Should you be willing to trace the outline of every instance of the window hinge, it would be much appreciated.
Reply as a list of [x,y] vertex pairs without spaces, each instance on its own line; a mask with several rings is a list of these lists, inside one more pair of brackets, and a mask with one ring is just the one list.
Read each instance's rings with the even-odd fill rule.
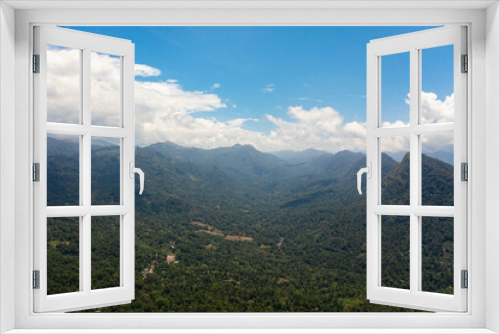
[[462,54],[461,57],[461,73],[468,73],[468,55]]
[[40,55],[36,54],[34,54],[33,57],[33,73],[40,73]]
[[33,282],[33,286],[32,284],[33,289],[40,289],[40,271],[38,270],[34,270],[33,273],[33,278],[32,276]]
[[466,270],[462,270],[461,273],[461,288],[463,289],[467,289],[468,287],[468,271]]
[[466,163],[461,163],[461,181],[468,181],[468,164]]
[[40,180],[40,164],[38,163],[34,163],[33,166],[33,171],[32,169],[33,177],[33,181],[35,182],[39,182]]

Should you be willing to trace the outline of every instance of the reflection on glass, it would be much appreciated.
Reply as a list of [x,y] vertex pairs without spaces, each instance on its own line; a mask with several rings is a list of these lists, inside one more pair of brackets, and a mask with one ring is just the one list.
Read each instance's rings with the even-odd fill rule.
[[409,122],[409,116],[410,108],[409,104],[410,82],[410,56],[408,52],[383,56],[381,58],[381,109],[381,127],[408,126]]
[[381,224],[382,244],[382,267],[381,278],[382,286],[405,289],[409,289],[410,276],[410,218],[406,216],[383,216]]
[[91,52],[91,125],[104,126],[121,127],[121,57],[95,52]]
[[424,124],[434,123],[453,122],[454,118],[454,50],[453,45],[439,47],[421,50],[421,78],[422,82],[421,103],[421,123]]
[[72,218],[47,218],[47,295],[74,292],[79,292],[79,217]]
[[454,200],[454,165],[453,167],[454,152],[453,133],[447,133],[443,134],[428,134],[420,136],[422,151],[422,205],[447,206],[453,206]]
[[47,45],[47,62],[46,66],[47,94],[47,122],[78,124],[80,122],[81,92],[81,50],[56,46]]
[[92,154],[91,177],[92,183],[91,185],[92,197],[91,201],[92,205],[119,205],[121,200],[120,197],[120,182],[121,178],[120,167],[120,139],[116,138],[96,137],[92,137],[91,141],[92,149]]
[[79,161],[80,157],[79,150],[80,145],[79,140],[80,137],[75,135],[53,135],[49,134],[47,137],[47,206],[76,206],[80,205],[79,192],[79,170],[80,166]]
[[98,289],[116,287],[120,286],[120,216],[108,216],[104,217],[92,217],[91,222],[91,246],[92,251],[91,258],[91,287],[93,290]]
[[380,138],[381,152],[381,168],[382,180],[381,185],[382,189],[381,196],[382,205],[409,205],[410,191],[410,164],[409,141],[409,137],[405,136],[403,137],[384,137]]
[[454,260],[454,222],[453,218],[422,217],[422,291],[441,293],[453,294]]

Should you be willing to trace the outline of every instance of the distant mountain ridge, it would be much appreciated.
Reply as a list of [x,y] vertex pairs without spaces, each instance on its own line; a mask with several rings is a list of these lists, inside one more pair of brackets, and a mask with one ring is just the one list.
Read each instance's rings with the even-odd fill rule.
[[292,164],[298,164],[308,162],[314,159],[324,155],[333,155],[333,154],[325,151],[312,149],[306,149],[308,150],[298,151],[287,150],[270,152],[269,153],[274,155],[279,158]]

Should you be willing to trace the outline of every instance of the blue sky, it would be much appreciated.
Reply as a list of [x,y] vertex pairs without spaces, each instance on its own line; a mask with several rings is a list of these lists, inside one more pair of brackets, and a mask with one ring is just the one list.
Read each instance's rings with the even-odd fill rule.
[[[174,79],[186,91],[197,91],[217,95],[226,107],[214,110],[190,113],[194,117],[228,121],[236,118],[255,119],[260,121],[247,121],[241,127],[247,130],[268,133],[277,127],[264,116],[269,115],[291,122],[290,115],[287,111],[290,106],[301,106],[305,109],[331,107],[341,114],[345,122],[366,122],[366,45],[370,40],[427,29],[429,27],[70,27],[79,30],[131,40],[135,45],[136,63],[148,65],[161,70],[161,75],[154,77],[136,77],[136,81],[161,82]],[[409,76],[408,57],[397,55],[383,61],[383,121],[393,122],[400,120],[407,122],[408,105],[404,102],[409,92]],[[441,101],[453,92],[453,77],[449,75],[453,65],[445,60],[452,53],[453,47],[440,47],[428,54],[423,70],[423,91],[434,92]]]

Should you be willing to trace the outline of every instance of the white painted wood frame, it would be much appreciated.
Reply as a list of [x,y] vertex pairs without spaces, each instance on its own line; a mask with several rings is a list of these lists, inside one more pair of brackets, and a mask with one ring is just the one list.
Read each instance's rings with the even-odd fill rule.
[[[34,289],[34,312],[61,312],[127,303],[134,299],[135,280],[134,275],[134,239],[135,235],[134,218],[134,179],[129,177],[129,162],[134,162],[135,157],[134,118],[134,46],[130,41],[81,32],[63,28],[36,26],[34,30],[34,54],[40,55],[40,72],[34,75],[34,162],[40,163],[40,181],[34,183],[34,270],[40,270],[40,289]],[[72,48],[80,50],[80,124],[47,123],[47,82],[46,75],[47,45]],[[80,279],[78,292],[51,295],[47,295],[47,217],[79,217],[80,224],[79,233]],[[75,135],[79,137],[80,206],[47,206],[47,134]],[[119,128],[96,126],[91,125],[91,52],[96,52],[119,56],[121,60],[121,94],[120,103],[121,123]],[[120,216],[120,287],[91,290],[91,220],[92,216]],[[92,136],[120,138],[120,205],[107,205],[97,206],[91,204],[91,140]]]
[[[7,84],[0,86],[3,128],[7,123],[15,129],[15,141],[2,143],[2,155],[15,156],[15,233],[9,233],[13,226],[8,219],[2,221],[2,235],[1,262],[3,270],[0,294],[2,298],[1,326],[17,334],[50,333],[214,333],[461,333],[491,333],[500,331],[499,275],[500,271],[498,221],[500,185],[498,169],[499,153],[498,117],[499,59],[499,11],[497,1],[471,1],[341,1],[233,1],[229,2],[213,1],[83,1],[9,1],[0,2],[0,8],[12,6],[15,17],[1,33],[15,39],[15,53],[4,38],[0,41],[2,54],[15,57],[15,76],[6,70],[14,64],[4,56],[0,58],[2,66],[2,82],[15,83],[15,96]],[[32,45],[32,26],[38,24],[75,26],[96,25],[134,26],[165,25],[230,26],[234,25],[281,26],[306,25],[323,26],[352,25],[359,26],[424,25],[430,26],[464,24],[468,26],[470,65],[468,100],[469,159],[469,225],[468,263],[470,269],[467,313],[342,313],[220,314],[138,313],[134,314],[46,313],[33,313],[33,295],[31,287],[31,271],[33,267],[33,218],[32,205],[33,185],[31,180],[33,112],[31,63]],[[4,170],[9,159],[3,159],[0,172],[4,179],[12,175]],[[2,215],[10,207],[2,198]],[[15,106],[15,111],[4,107],[7,102]],[[15,280],[15,296],[11,291]],[[14,253],[16,261],[10,261]]]
[[[373,166],[372,177],[367,179],[367,298],[374,303],[427,310],[467,312],[467,289],[461,289],[461,270],[467,270],[467,182],[461,181],[461,163],[467,163],[467,73],[461,73],[461,54],[467,54],[466,27],[456,26],[433,29],[371,41],[367,46],[367,162]],[[454,123],[421,124],[421,50],[448,45],[454,45]],[[421,217],[454,217],[454,295],[449,295],[422,291],[422,273],[421,262],[422,258]],[[422,156],[420,134],[442,134],[454,133],[454,207],[424,206],[421,201]],[[408,126],[394,127],[382,127],[381,116],[381,77],[383,70],[381,66],[381,56],[409,52],[410,58],[410,122]],[[410,220],[410,290],[382,286],[381,278],[382,268],[382,215],[407,216]],[[381,137],[409,136],[410,140],[410,205],[381,205]]]

